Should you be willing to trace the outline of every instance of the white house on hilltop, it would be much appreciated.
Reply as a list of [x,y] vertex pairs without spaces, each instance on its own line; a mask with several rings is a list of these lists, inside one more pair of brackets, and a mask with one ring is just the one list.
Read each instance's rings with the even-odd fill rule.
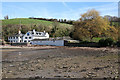
[[35,28],[33,31],[29,31],[25,34],[22,34],[20,30],[17,35],[9,36],[8,39],[9,42],[14,43],[26,42],[27,44],[27,42],[31,42],[31,40],[38,39],[49,39],[49,34],[48,33],[44,31],[45,32],[39,32],[35,31]]

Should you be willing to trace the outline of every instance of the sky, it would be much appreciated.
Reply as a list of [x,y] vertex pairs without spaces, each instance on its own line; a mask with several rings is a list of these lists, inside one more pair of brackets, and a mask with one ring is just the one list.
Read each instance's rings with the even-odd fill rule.
[[79,19],[81,14],[85,13],[86,11],[91,9],[95,9],[100,12],[100,15],[103,16],[105,15],[118,16],[118,3],[116,2],[2,2],[2,16],[0,16],[0,19],[4,19],[4,16],[8,15],[10,19],[15,18],[27,18],[31,17],[48,18],[64,19],[71,20],[77,20]]

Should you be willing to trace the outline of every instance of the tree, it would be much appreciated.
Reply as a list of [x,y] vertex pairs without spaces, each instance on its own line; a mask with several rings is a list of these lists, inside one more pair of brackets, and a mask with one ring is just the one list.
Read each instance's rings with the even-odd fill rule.
[[21,25],[21,31],[23,34],[27,34],[25,33],[31,30],[31,28],[30,27],[25,25]]
[[53,22],[53,26],[51,32],[50,33],[52,34],[49,34],[53,36],[51,37],[55,37],[55,34],[58,29],[59,25],[59,23],[57,22]]
[[64,23],[66,23],[66,21],[68,20],[64,19]]
[[[73,34],[73,38],[76,38],[80,40],[90,40],[90,42],[93,38],[94,37],[101,37],[102,34],[108,35],[106,34],[111,34],[111,29],[113,33],[117,34],[117,30],[112,26],[111,27],[109,22],[105,17],[105,19],[100,16],[98,11],[97,11],[93,9],[92,10],[88,10],[86,13],[82,14],[80,19],[75,24],[74,22],[75,29]],[[110,35],[109,35],[108,37],[114,37]]]
[[3,24],[2,31],[2,39],[3,37],[5,41],[7,41],[9,36],[11,36],[17,34],[18,34],[19,28],[19,26],[18,25],[8,24],[10,25],[6,25],[4,26]]
[[9,19],[8,16],[8,15],[3,18],[5,19]]

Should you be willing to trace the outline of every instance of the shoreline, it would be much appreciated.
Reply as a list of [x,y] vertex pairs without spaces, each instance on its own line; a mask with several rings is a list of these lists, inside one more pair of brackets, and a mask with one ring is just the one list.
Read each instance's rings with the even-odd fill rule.
[[115,52],[115,50],[119,51],[119,48],[118,47],[114,48],[116,47],[99,47],[101,48],[93,47],[76,47],[62,46],[12,46],[8,45],[2,46],[0,44],[0,48],[3,49],[50,49],[61,48],[65,48],[69,50],[79,49],[88,50],[104,50],[102,51],[109,50],[114,50]]
[[[2,51],[3,71],[3,78],[24,78],[35,77],[35,76],[47,78],[64,78],[68,76],[71,78],[82,78],[84,77],[89,78],[87,77],[97,78],[102,77],[100,78],[106,77],[106,78],[111,76],[112,77],[117,77],[118,75],[118,54],[117,49],[105,48],[99,48],[81,47],[65,47],[49,46],[37,46],[37,48],[29,48],[13,49],[6,49]],[[52,47],[56,48],[54,49],[50,49]],[[48,48],[49,47],[49,50]]]

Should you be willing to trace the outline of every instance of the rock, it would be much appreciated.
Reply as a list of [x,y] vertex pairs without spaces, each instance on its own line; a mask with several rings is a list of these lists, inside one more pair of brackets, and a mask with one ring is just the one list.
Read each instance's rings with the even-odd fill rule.
[[88,72],[90,73],[87,73],[87,76],[91,78],[96,77],[98,76],[94,73],[92,72]]
[[35,71],[35,69],[33,68],[31,68],[30,71]]
[[64,66],[61,68],[69,68],[65,66]]
[[59,75],[55,76],[53,77],[63,77]]
[[16,67],[13,65],[8,65],[11,67]]
[[8,71],[7,73],[12,73],[12,71]]
[[40,76],[35,76],[35,79],[39,79],[43,77]]
[[17,75],[17,73],[13,73],[13,75]]
[[86,72],[88,70],[85,69],[83,69],[79,72]]
[[96,71],[101,70],[104,68],[100,67],[99,67],[92,68]]
[[19,55],[20,56],[21,56],[20,52]]

